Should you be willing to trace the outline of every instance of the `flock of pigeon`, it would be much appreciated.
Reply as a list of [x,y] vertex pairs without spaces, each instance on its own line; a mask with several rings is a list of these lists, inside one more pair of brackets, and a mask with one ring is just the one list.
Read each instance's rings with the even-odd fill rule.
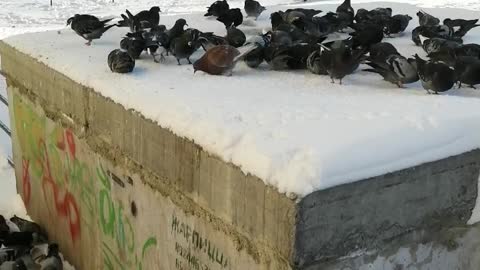
[[6,220],[4,216],[0,215],[0,270],[63,270],[63,263],[59,253],[59,246],[55,243],[49,244],[47,254],[38,246],[48,242],[48,238],[46,233],[38,224],[28,221],[14,215],[10,220]]
[[[408,14],[392,14],[392,8],[359,9],[355,12],[351,5],[351,0],[346,0],[333,12],[320,16],[321,10],[298,8],[270,13],[271,30],[264,34],[260,34],[249,38],[237,27],[243,23],[243,12],[238,8],[230,8],[226,0],[215,1],[209,8],[204,16],[212,16],[225,25],[227,33],[225,37],[216,35],[212,32],[202,32],[194,28],[184,28],[188,25],[185,19],[178,19],[171,28],[159,24],[161,10],[157,6],[134,15],[127,10],[118,23],[109,25],[110,19],[102,21],[91,15],[76,15],[67,22],[76,33],[88,41],[87,46],[113,26],[129,27],[130,31],[120,42],[120,49],[113,50],[108,56],[108,64],[112,72],[125,73],[134,70],[135,62],[144,51],[151,56],[155,62],[163,62],[166,56],[172,55],[177,59],[179,66],[185,60],[191,65],[190,56],[201,47],[205,52],[202,57],[193,63],[194,72],[201,71],[214,75],[230,75],[237,61],[244,61],[250,68],[255,68],[265,61],[273,70],[306,69],[315,74],[330,76],[333,84],[336,78],[341,84],[344,77],[356,71],[362,63],[369,66],[364,71],[378,73],[387,81],[400,87],[419,80],[428,93],[446,92],[458,83],[459,87],[463,84],[473,88],[480,83],[480,44],[463,44],[463,37],[473,28],[479,26],[478,20],[446,19],[441,24],[439,19],[423,11],[416,13],[420,24],[412,32],[412,41],[425,50],[430,59],[426,60],[416,55],[412,58],[403,57],[392,44],[383,41],[384,37],[393,37],[403,34],[412,19]],[[255,0],[245,0],[244,10],[248,17],[256,18],[267,9]],[[348,33],[348,38],[326,42],[327,37],[334,33]]]

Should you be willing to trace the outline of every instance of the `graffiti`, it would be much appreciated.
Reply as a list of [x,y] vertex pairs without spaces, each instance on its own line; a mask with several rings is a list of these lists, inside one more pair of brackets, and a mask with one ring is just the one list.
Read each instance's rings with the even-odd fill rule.
[[[210,262],[215,263],[225,269],[228,265],[228,258],[225,257],[223,252],[210,241],[207,237],[203,236],[197,231],[192,229],[189,225],[184,222],[180,221],[174,214],[172,217],[171,231],[175,236],[179,236],[185,240],[193,246],[194,250],[206,254]],[[178,254],[185,259],[192,268],[193,269],[197,269],[196,264],[192,264],[195,266],[193,268],[190,260],[192,256],[186,256],[185,254],[190,254],[190,250],[186,251],[179,246],[176,245],[175,249]],[[205,268],[197,268],[202,270]]]
[[[103,257],[104,269],[133,269],[142,270],[146,258],[154,251],[157,244],[157,237],[151,236],[142,242],[136,239],[134,224],[129,215],[130,211],[125,210],[121,201],[115,200],[112,183],[124,183],[121,179],[110,172],[105,170],[101,164],[88,165],[82,158],[84,153],[76,140],[72,130],[54,124],[47,126],[47,118],[38,114],[18,97],[14,96],[13,100],[16,134],[21,153],[22,161],[21,191],[24,202],[28,206],[43,199],[51,217],[57,217],[56,223],[68,228],[73,245],[83,237],[90,237],[97,234],[82,234],[85,229],[95,232],[98,228],[102,236],[97,240],[101,247]],[[137,206],[132,202],[128,206],[134,205],[136,216]],[[126,182],[133,182],[129,177]],[[40,192],[32,193],[33,189]]]
[[[135,233],[129,217],[125,215],[122,205],[114,202],[111,195],[111,191],[112,187],[109,179],[114,174],[110,173],[106,173],[101,165],[97,170],[98,179],[100,180],[101,186],[99,193],[99,220],[100,226],[105,237],[103,242],[104,252],[104,261],[105,265],[112,265],[112,260],[126,265],[130,268],[133,266],[138,269],[142,269],[142,261],[146,255],[146,252],[151,248],[157,245],[157,241],[155,237],[148,238],[144,243],[140,261],[138,255],[134,254],[135,248]],[[110,251],[115,248],[118,251],[115,253]],[[112,179],[113,182],[122,181],[119,179],[116,181]],[[116,268],[107,268],[110,269],[118,269]]]
[[25,204],[26,205],[28,206],[30,201],[31,193],[31,185],[29,171],[29,161],[24,159],[23,161],[22,159],[22,188],[24,196]]

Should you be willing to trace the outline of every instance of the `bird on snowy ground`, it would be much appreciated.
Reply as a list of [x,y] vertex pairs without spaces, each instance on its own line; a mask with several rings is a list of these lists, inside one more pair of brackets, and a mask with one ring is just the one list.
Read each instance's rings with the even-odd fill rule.
[[100,39],[103,34],[112,27],[117,25],[116,24],[110,25],[105,24],[113,19],[100,20],[96,17],[92,15],[85,14],[79,15],[81,14],[76,14],[67,20],[67,26],[71,24],[71,29],[80,36],[88,41],[86,45],[90,46],[92,41],[96,39]]
[[440,62],[436,62],[428,61],[421,59],[416,53],[415,57],[417,65],[418,74],[422,84],[422,85],[429,94],[431,90],[436,94],[450,90],[452,88],[456,81],[454,69],[445,64]]
[[452,35],[456,37],[460,38],[464,37],[467,33],[467,32],[476,27],[480,26],[480,24],[477,24],[478,20],[478,19],[471,20],[457,19],[451,20],[453,19],[447,18],[443,21],[443,24],[450,28],[453,33]]
[[465,84],[476,90],[475,85],[480,84],[480,61],[477,57],[465,56],[457,57],[454,67],[456,78],[459,83],[459,87]]
[[177,59],[178,65],[181,65],[180,60],[182,59],[186,59],[190,65],[191,64],[190,57],[201,45],[201,42],[199,41],[201,34],[200,30],[194,29],[187,29],[182,35],[170,41],[170,51],[173,55]]
[[[157,6],[152,6],[149,10],[145,10],[141,11],[134,16],[127,8],[126,12],[128,17],[122,14],[122,20],[117,23],[119,27],[130,27],[132,32],[141,30],[146,28],[150,28],[158,25],[160,21],[160,15],[161,9]],[[132,29],[132,24],[133,20],[137,21],[141,29]]]
[[253,44],[257,46],[258,47],[254,49],[250,52],[245,55],[244,60],[244,61],[247,65],[248,66],[252,68],[256,68],[263,62],[265,58],[264,53],[266,47],[270,45],[271,40],[271,36],[270,33],[265,33],[267,34],[254,36],[250,38],[246,41],[245,46],[248,46]]
[[370,61],[365,63],[372,68],[363,70],[366,71],[377,73],[381,75],[385,80],[397,85],[399,88],[403,88],[403,84],[407,84],[415,82],[419,80],[418,74],[417,72],[415,59],[408,59],[398,54],[394,54],[386,57],[385,61]]
[[403,33],[406,29],[408,26],[411,19],[413,18],[408,15],[404,14],[406,15],[397,14],[388,19],[384,28],[384,31],[387,36],[391,36],[392,34],[396,34]]
[[217,17],[217,21],[218,21],[222,22],[225,26],[227,28],[233,25],[237,27],[243,23],[243,15],[240,9],[238,8],[232,8],[234,9],[230,9],[225,13]]
[[109,53],[107,61],[109,67],[112,72],[119,73],[128,73],[133,71],[135,65],[135,61],[134,58],[132,58],[128,52],[120,49],[115,49]]
[[395,55],[400,55],[400,54],[396,48],[390,43],[386,42],[382,42],[373,45],[370,47],[368,60],[373,61],[377,61],[381,62],[385,61],[388,56]]
[[366,49],[354,50],[352,49],[350,40],[338,40],[326,45],[321,45],[323,49],[320,60],[322,66],[326,67],[327,72],[331,79],[333,84],[335,79],[339,79],[341,85],[344,77],[349,74],[353,73],[358,67],[360,63],[365,59],[365,55]]
[[441,38],[431,38],[427,39],[422,36],[420,36],[422,47],[428,55],[429,54],[434,54],[434,53],[450,49],[454,49],[459,47],[463,45],[455,41],[450,40]]
[[368,23],[366,24],[356,24],[352,25],[352,28],[355,29],[355,32],[349,34],[353,37],[353,48],[362,48],[367,49],[371,46],[377,43],[380,43],[384,37],[383,28],[382,26],[377,24]]
[[353,23],[355,12],[352,6],[351,5],[351,0],[344,0],[344,2],[340,5],[337,7],[336,12],[340,19],[348,23],[349,24]]
[[134,59],[139,59],[142,52],[145,50],[146,46],[146,41],[143,36],[143,32],[135,32],[133,33],[127,33],[125,37],[121,40],[120,44],[120,48],[124,50]]
[[225,75],[229,76],[232,75],[232,71],[238,61],[242,60],[248,53],[255,49],[261,45],[254,43],[256,44],[249,44],[242,47],[238,48],[228,45],[222,45],[216,46],[210,49],[199,59],[193,64],[194,72],[195,73],[198,71],[202,71],[211,75]]
[[230,45],[231,45],[237,48],[243,46],[246,41],[246,37],[244,33],[240,30],[234,26],[233,25],[228,28],[227,27],[227,32],[226,39]]
[[416,14],[418,17],[420,26],[436,26],[440,24],[440,20],[437,18],[421,10]]
[[266,10],[267,9],[258,2],[259,1],[251,0],[245,0],[244,7],[247,17],[254,17],[255,19],[255,20],[259,17],[262,12]]
[[208,9],[206,14],[203,15],[205,16],[211,16],[218,17],[228,12],[229,8],[229,5],[227,1],[225,0],[219,0],[221,1],[216,1],[210,5],[211,6],[206,9]]

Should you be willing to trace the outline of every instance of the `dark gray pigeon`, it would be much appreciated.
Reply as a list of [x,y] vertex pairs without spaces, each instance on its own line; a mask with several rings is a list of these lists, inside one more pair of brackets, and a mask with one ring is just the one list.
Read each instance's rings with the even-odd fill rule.
[[456,77],[459,83],[460,88],[464,83],[475,90],[475,85],[480,84],[480,59],[473,57],[464,56],[462,57],[457,57],[456,60],[455,66],[454,66]]
[[181,65],[180,60],[185,58],[191,65],[190,57],[201,45],[200,39],[201,33],[198,29],[187,29],[182,35],[174,39],[170,43],[170,51],[175,57],[177,59],[178,65]]
[[393,16],[388,20],[384,29],[385,34],[388,36],[395,34],[403,33],[406,29],[408,26],[411,19],[413,18],[408,15],[402,15],[398,14]]
[[454,36],[460,38],[464,37],[467,33],[467,32],[476,27],[480,26],[480,24],[477,24],[478,20],[478,19],[471,20],[457,19],[451,20],[453,19],[448,18],[446,19],[445,19],[443,23],[452,30]]
[[205,16],[211,16],[218,17],[228,12],[229,8],[229,5],[226,0],[219,0],[221,1],[216,1],[213,3],[211,5],[208,9],[206,14],[203,15]]
[[245,0],[244,7],[247,17],[253,17],[256,19],[259,17],[262,12],[266,10],[267,9],[258,2],[259,1],[251,0]]
[[115,24],[111,25],[107,25],[105,24],[113,19],[100,20],[96,17],[92,15],[85,14],[79,15],[81,14],[76,14],[67,20],[67,25],[71,25],[71,29],[76,33],[83,38],[88,41],[85,45],[91,45],[92,40],[99,39],[107,30],[116,25]]
[[240,30],[234,26],[233,25],[228,28],[227,29],[227,34],[226,39],[230,45],[235,47],[237,48],[243,46],[246,41],[246,37],[244,33]]
[[135,66],[135,61],[129,54],[129,53],[123,50],[119,49],[115,49],[109,53],[107,61],[109,67],[112,72],[121,73],[127,73],[132,72]]
[[159,25],[160,17],[159,12],[160,14],[161,10],[158,6],[152,6],[149,10],[145,10],[141,11],[134,16],[127,8],[126,13],[127,15],[122,14],[123,21],[122,19],[117,23],[119,27],[130,27],[130,30],[133,32],[139,31],[147,28],[151,28]]
[[426,61],[422,59],[416,54],[415,57],[417,65],[418,74],[424,88],[429,94],[431,90],[436,94],[450,90],[452,88],[456,81],[454,69],[443,63],[439,62]]
[[436,26],[440,24],[440,20],[437,18],[421,10],[418,13],[417,11],[417,15],[419,19],[419,25],[422,26]]
[[403,88],[403,84],[407,84],[415,82],[419,80],[418,74],[417,72],[415,59],[408,59],[398,54],[394,54],[387,57],[384,62],[378,61],[374,61],[366,62],[366,64],[373,68],[369,69],[363,69],[366,71],[377,73],[381,75],[385,80],[397,85],[399,88]]

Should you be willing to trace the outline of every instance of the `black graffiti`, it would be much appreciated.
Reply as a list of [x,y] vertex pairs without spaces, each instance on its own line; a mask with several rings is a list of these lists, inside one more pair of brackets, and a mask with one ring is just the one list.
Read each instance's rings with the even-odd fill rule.
[[[194,230],[187,224],[181,221],[173,214],[172,221],[171,232],[179,236],[183,237],[187,242],[192,244],[194,251],[198,251],[202,252],[207,255],[210,261],[214,263],[217,263],[225,269],[228,265],[228,259],[225,257],[223,252],[217,247],[207,238],[201,235],[198,231]],[[200,270],[204,270],[203,268]]]

